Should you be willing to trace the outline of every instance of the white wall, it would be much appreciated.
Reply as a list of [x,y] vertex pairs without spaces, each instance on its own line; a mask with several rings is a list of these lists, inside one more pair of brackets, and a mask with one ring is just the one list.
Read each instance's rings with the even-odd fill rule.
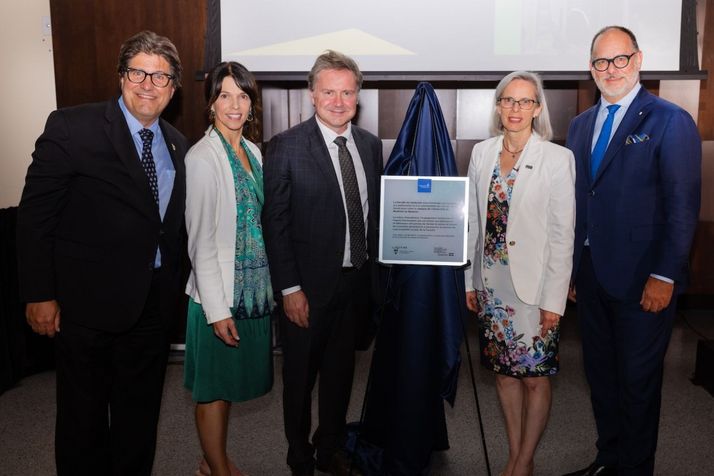
[[0,55],[2,68],[0,72],[0,208],[14,206],[19,203],[27,167],[30,162],[35,140],[41,133],[48,115],[56,106],[52,45],[52,39],[49,25],[50,11],[49,0],[1,0],[0,5]]

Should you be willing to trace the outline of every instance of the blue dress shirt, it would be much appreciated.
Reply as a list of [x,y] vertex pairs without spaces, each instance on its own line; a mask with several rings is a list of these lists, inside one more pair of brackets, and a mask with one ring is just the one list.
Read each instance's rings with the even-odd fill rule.
[[[159,211],[161,219],[163,220],[172,192],[176,172],[167,146],[162,133],[158,120],[146,128],[153,132],[152,149],[152,153],[155,164],[158,182],[159,204]],[[128,110],[123,100],[123,97],[119,97],[118,103],[124,115],[136,149],[138,160],[141,160],[143,146],[143,142],[138,132],[145,128]],[[160,249],[157,248],[155,263],[155,268],[161,267],[161,258]]]

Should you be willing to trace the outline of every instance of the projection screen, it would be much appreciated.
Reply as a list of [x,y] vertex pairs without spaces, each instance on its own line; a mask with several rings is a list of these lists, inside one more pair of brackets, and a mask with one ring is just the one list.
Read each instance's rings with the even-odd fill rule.
[[442,0],[438,2],[423,0],[363,0],[355,3],[324,0],[252,0],[221,0],[221,52],[223,60],[237,60],[255,72],[308,71],[316,56],[326,49],[334,49],[353,56],[364,72],[447,72],[510,71],[520,69],[540,71],[583,71],[588,69],[588,52],[593,34],[605,25],[622,24],[634,31],[644,52],[643,71],[675,71],[679,69],[681,0]]

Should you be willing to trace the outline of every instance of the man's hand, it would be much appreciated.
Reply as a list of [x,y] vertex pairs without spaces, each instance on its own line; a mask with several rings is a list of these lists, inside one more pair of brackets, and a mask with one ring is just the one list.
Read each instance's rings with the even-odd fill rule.
[[54,335],[60,331],[60,308],[56,300],[50,300],[41,302],[27,303],[26,308],[26,318],[33,331],[41,335],[45,335],[49,337],[54,337]]
[[212,323],[214,334],[228,346],[237,347],[240,339],[234,322],[231,316],[228,318]]
[[284,311],[289,320],[300,327],[307,328],[309,327],[309,307],[307,298],[303,291],[301,290],[283,296],[283,305]]
[[475,313],[479,313],[478,302],[476,292],[477,291],[467,291],[466,294],[466,302],[467,308],[471,311]]
[[656,313],[661,311],[669,305],[672,297],[674,286],[673,284],[650,276],[645,285],[640,303],[643,310],[647,312],[651,312]]
[[561,316],[553,312],[540,309],[540,320],[541,332],[540,334],[542,338],[545,338],[547,334],[550,330],[555,328],[559,323]]

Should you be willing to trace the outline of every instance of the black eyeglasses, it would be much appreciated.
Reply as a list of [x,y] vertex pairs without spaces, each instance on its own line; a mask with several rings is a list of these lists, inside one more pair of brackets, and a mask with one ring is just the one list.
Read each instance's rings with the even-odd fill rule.
[[133,83],[138,84],[142,83],[148,75],[151,79],[151,83],[160,88],[166,87],[175,76],[173,75],[162,72],[149,73],[140,69],[130,68],[125,68],[124,71],[128,80]]
[[538,101],[528,98],[524,98],[517,100],[512,97],[499,97],[497,103],[502,107],[508,109],[513,108],[518,103],[519,108],[523,110],[531,110],[534,106],[534,105],[539,103]]
[[636,51],[629,55],[619,55],[612,58],[600,58],[594,59],[591,63],[592,67],[597,71],[602,72],[606,71],[611,63],[618,69],[622,69],[628,66],[629,63],[632,56],[633,56],[639,51]]

